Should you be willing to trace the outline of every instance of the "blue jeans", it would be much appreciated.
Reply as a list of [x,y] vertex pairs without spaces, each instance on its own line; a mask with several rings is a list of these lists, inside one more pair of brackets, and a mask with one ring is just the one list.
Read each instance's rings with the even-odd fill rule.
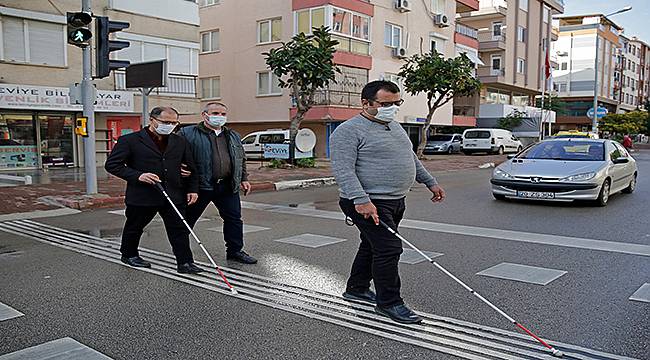
[[195,224],[211,202],[214,204],[223,220],[223,232],[227,255],[241,251],[244,245],[243,236],[243,222],[241,218],[241,205],[239,193],[233,193],[231,188],[232,186],[230,181],[223,181],[214,186],[214,190],[210,191],[200,190],[197,202],[190,206],[188,206],[186,211],[188,224],[193,228]]

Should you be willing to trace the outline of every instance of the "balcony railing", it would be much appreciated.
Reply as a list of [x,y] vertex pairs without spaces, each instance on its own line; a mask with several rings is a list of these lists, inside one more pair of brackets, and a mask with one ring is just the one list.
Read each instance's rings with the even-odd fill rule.
[[480,66],[478,70],[478,76],[481,77],[498,77],[505,76],[505,68],[497,69],[493,69],[489,66]]
[[458,23],[456,25],[456,33],[478,40],[478,30],[474,28]]
[[[168,86],[156,88],[150,93],[153,95],[165,95],[183,97],[196,97],[197,95],[196,89],[197,77],[196,75],[175,74],[168,74],[167,85]],[[126,89],[126,76],[124,72],[115,72],[115,90],[137,91],[134,89]]]
[[315,93],[314,101],[316,106],[334,106],[357,107],[362,107],[361,100],[361,94],[359,93],[343,91],[327,90],[320,90]]
[[495,42],[505,42],[506,40],[506,36],[504,32],[500,35],[494,35],[493,31],[489,30],[487,31],[482,31],[478,32],[477,39],[480,43]]
[[342,51],[354,53],[364,55],[370,55],[370,43],[360,40],[339,36],[333,35],[332,39],[336,40],[340,43],[336,47],[337,50]]

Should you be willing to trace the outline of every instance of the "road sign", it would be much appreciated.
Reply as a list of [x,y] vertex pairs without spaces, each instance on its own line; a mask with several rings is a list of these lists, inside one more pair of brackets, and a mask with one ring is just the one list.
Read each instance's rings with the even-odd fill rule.
[[[608,114],[608,110],[606,108],[602,107],[598,107],[597,115],[597,119],[601,119],[602,118]],[[587,116],[588,118],[593,120],[594,116],[594,110],[592,106],[587,112]]]

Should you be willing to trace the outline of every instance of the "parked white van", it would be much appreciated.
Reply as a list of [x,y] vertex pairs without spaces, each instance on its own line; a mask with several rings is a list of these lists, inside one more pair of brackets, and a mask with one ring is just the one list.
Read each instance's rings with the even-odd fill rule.
[[519,153],[523,148],[522,144],[509,130],[486,128],[484,129],[469,129],[464,131],[462,137],[461,150],[464,154],[469,155],[473,153],[483,152],[496,154],[513,153]]
[[277,129],[267,129],[269,130],[260,131],[251,133],[242,138],[242,143],[247,159],[263,159],[263,144],[288,144],[290,140],[289,130]]

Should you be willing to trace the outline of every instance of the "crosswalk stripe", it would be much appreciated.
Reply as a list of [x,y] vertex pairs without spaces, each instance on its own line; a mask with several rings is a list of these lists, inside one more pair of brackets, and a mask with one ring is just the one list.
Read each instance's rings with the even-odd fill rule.
[[19,317],[24,316],[24,314],[3,303],[0,303],[0,321],[3,321]]
[[111,358],[71,338],[70,337],[59,339],[0,356],[0,360],[48,360],[52,359],[63,360],[112,360]]

